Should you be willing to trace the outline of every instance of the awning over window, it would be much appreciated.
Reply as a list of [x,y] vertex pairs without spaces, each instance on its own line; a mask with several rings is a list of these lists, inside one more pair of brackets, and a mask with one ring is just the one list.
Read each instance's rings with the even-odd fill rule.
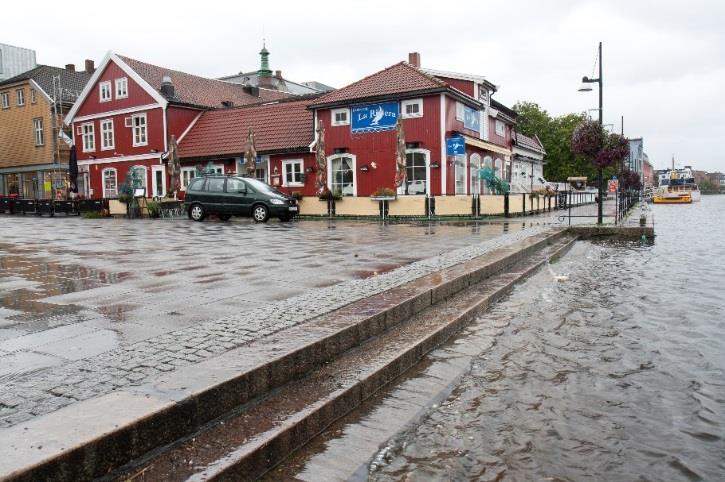
[[504,147],[488,142],[465,135],[463,135],[466,144],[490,151],[505,155],[511,155],[512,151]]

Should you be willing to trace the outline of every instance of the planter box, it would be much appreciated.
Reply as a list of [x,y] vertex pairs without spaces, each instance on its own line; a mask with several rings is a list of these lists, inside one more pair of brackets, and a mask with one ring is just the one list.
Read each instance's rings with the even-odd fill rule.
[[37,203],[37,207],[38,213],[42,215],[45,214],[52,216],[54,215],[54,205],[52,200],[38,200]]
[[54,213],[63,213],[67,215],[73,214],[76,212],[75,205],[74,201],[68,200],[61,201],[55,201],[54,206]]
[[33,199],[20,199],[16,201],[17,210],[26,214],[36,214],[36,208],[37,202]]
[[82,213],[87,212],[101,212],[103,208],[103,201],[99,199],[87,199],[78,201],[78,212]]
[[393,196],[380,196],[378,197],[370,197],[370,200],[373,201],[395,201],[397,198]]

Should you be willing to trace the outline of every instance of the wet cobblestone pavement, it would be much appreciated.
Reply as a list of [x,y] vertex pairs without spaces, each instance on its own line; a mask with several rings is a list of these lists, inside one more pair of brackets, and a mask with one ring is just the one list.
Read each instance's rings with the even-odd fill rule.
[[0,216],[3,234],[0,240],[0,428],[8,427],[74,403],[142,382],[147,377],[201,361],[364,298],[548,229],[545,225],[518,222],[509,224],[465,224],[385,225],[339,221],[307,221],[258,225],[242,221],[229,223],[174,221],[87,220],[76,218],[47,218]]

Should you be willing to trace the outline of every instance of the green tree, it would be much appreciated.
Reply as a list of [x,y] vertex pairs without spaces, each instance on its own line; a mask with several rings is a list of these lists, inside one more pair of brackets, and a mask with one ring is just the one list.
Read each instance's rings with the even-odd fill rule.
[[528,136],[538,136],[546,151],[544,170],[544,176],[548,181],[565,182],[568,177],[577,176],[585,176],[592,182],[596,176],[596,170],[590,162],[575,155],[571,148],[571,141],[574,130],[585,118],[584,114],[571,113],[556,117],[553,117],[536,103],[523,101],[515,104],[512,109],[518,114],[516,130]]

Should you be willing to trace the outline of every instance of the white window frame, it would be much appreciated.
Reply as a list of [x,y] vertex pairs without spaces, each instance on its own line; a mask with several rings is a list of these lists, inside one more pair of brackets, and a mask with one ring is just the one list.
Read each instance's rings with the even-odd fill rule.
[[[102,192],[103,198],[114,198],[118,197],[118,174],[116,168],[104,168],[102,171]],[[108,191],[107,191],[105,182],[106,172],[113,172],[115,180],[115,194],[112,196],[108,195]]]
[[[144,188],[146,196],[147,198],[148,196],[148,167],[143,165],[135,165],[130,168],[135,171],[136,169],[143,170],[143,185],[139,187]],[[134,189],[137,187],[133,185]]]
[[500,136],[504,137],[505,135],[505,124],[502,120],[496,119],[495,124],[495,131],[498,136]]
[[[195,178],[196,172],[196,167],[181,167],[180,172],[180,190],[185,192],[191,180]],[[187,172],[186,179],[184,175]]]
[[30,90],[31,98],[31,104],[36,104],[37,100],[36,94],[36,90],[35,88],[31,88]]
[[157,172],[161,172],[161,193],[160,197],[163,197],[166,193],[166,171],[164,165],[153,165],[151,169],[152,183],[152,192],[150,197],[156,197],[158,189],[157,176]]
[[[483,160],[480,154],[474,153],[468,158],[469,182],[469,194],[482,194],[483,190],[481,186],[482,185],[478,171],[483,165]],[[473,172],[474,168],[477,170],[474,176]],[[475,181],[478,184],[474,184]]]
[[[470,173],[467,162],[467,157],[464,153],[464,155],[460,155],[454,156],[454,195],[466,195],[468,190],[468,177]],[[463,180],[462,178],[463,185],[459,188],[457,174],[462,171],[463,173]]]
[[[112,90],[111,81],[105,81],[99,83],[99,102],[108,102],[112,100]],[[106,94],[108,95],[103,95]]]
[[[412,149],[406,149],[406,158],[408,154],[417,154],[415,153],[423,154],[425,158],[426,182],[425,193],[431,196],[431,171],[430,166],[431,160],[431,155],[430,150],[417,148]],[[398,194],[405,196],[405,186],[401,185],[397,190]],[[408,196],[421,196],[426,194],[408,194]],[[407,177],[406,180],[407,183]]]
[[[101,137],[101,150],[111,150],[115,148],[115,135],[114,131],[113,118],[105,119],[100,121]],[[106,134],[110,132],[110,142],[108,145],[106,142]],[[105,127],[110,124],[110,129],[105,129]]]
[[[300,187],[304,186],[304,175],[305,177],[304,160],[302,159],[290,159],[282,161],[282,185],[285,187]],[[287,167],[295,164],[300,164],[300,172],[301,182],[287,182],[287,175],[289,167]]]
[[[401,101],[401,114],[402,118],[418,118],[423,117],[423,98],[413,99],[405,100]],[[406,111],[407,107],[413,105],[418,105],[418,112],[412,113],[407,113]]]
[[327,177],[328,189],[332,190],[332,184],[333,178],[332,165],[334,160],[338,158],[345,157],[351,158],[352,162],[353,184],[353,192],[352,196],[355,197],[358,195],[357,180],[357,168],[356,155],[348,153],[341,153],[337,154],[334,154],[328,157],[327,158]]
[[115,79],[114,84],[115,82],[115,98],[117,99],[128,98],[128,80],[126,76],[121,78]]
[[[133,147],[137,147],[144,146],[148,145],[148,132],[147,113],[143,112],[145,113],[135,114],[132,116],[132,142]],[[141,131],[142,129],[143,139],[142,141],[137,141],[137,138],[141,138],[141,134],[137,135],[137,131]],[[143,125],[137,122],[139,119],[143,119]]]
[[465,111],[464,106],[465,105],[460,102],[456,101],[456,112],[455,116],[458,121],[464,122],[465,118]]
[[[344,126],[350,124],[350,108],[339,108],[337,109],[331,109],[331,126]],[[344,121],[336,121],[336,115],[344,113],[346,120]]]
[[10,105],[9,100],[9,92],[2,92],[1,94],[0,92],[0,96],[2,100],[2,109],[9,109]]
[[44,137],[43,120],[44,119],[40,118],[33,119],[33,123],[35,139],[35,146],[44,146]]
[[25,106],[25,102],[24,89],[22,88],[18,89],[16,89],[16,94],[17,106]]
[[94,123],[92,122],[81,124],[82,152],[95,152],[95,140]]

